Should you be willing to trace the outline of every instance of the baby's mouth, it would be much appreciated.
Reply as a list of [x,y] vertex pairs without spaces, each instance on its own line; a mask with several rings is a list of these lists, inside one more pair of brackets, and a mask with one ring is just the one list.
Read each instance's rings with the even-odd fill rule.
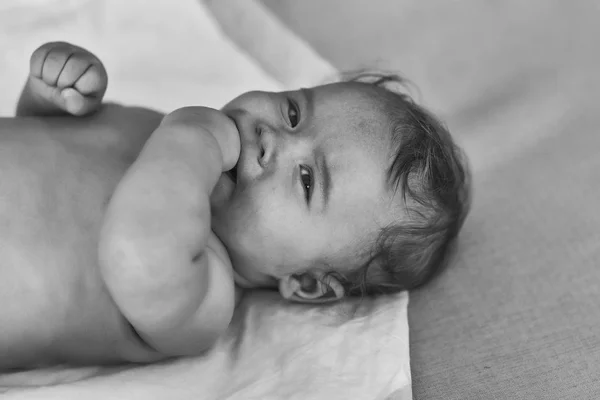
[[238,164],[236,164],[232,169],[226,172],[227,176],[235,183],[237,183],[237,170]]

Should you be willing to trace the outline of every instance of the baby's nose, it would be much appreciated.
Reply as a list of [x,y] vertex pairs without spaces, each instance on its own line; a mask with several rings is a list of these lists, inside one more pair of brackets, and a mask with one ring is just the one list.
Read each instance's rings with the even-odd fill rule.
[[272,128],[265,124],[257,124],[257,130],[259,149],[259,163],[263,168],[267,168],[275,161],[277,154],[277,143],[276,136]]

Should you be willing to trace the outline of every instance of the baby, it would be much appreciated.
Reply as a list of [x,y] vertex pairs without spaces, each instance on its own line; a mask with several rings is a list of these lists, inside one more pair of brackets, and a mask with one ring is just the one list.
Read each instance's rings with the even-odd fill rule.
[[125,362],[154,362],[168,357],[199,354],[211,346],[229,325],[241,288],[277,288],[285,299],[315,303],[333,301],[352,296],[384,294],[415,288],[427,282],[442,268],[469,209],[468,168],[446,129],[428,112],[388,85],[403,82],[392,76],[364,75],[328,85],[282,93],[248,92],[232,100],[220,110],[198,107],[184,107],[165,116],[152,110],[101,103],[108,79],[103,65],[92,53],[68,43],[47,43],[31,56],[30,75],[17,106],[17,117],[0,120],[0,371],[50,363],[101,364]]

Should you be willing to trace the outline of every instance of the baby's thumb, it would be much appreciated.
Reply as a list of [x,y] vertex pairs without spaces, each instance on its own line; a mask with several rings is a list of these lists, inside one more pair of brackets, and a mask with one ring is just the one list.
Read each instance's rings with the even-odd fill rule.
[[82,116],[87,114],[91,112],[95,109],[97,105],[97,101],[93,98],[85,97],[75,89],[71,88],[67,88],[61,91],[61,96],[64,102],[64,107],[66,111],[75,116]]

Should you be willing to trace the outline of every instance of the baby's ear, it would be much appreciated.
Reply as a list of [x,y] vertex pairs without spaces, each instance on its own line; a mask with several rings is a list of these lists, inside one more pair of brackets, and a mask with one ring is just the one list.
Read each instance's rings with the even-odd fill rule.
[[304,303],[325,303],[337,301],[344,297],[344,289],[339,280],[332,276],[325,277],[321,274],[317,273],[308,272],[300,275],[289,275],[279,280],[279,290],[282,296],[287,300]]

